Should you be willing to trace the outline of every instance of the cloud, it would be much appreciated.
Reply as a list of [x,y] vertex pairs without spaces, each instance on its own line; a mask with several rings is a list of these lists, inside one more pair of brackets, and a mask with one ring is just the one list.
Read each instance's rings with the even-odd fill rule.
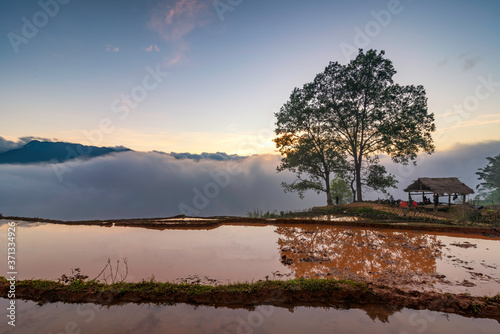
[[175,65],[179,63],[183,60],[185,55],[185,51],[188,50],[187,44],[183,43],[182,43],[178,45],[177,44],[175,52],[170,56],[165,57],[164,60],[164,66],[168,67],[171,66]]
[[180,63],[184,57],[184,53],[188,48],[188,44],[185,40],[186,35],[197,28],[205,26],[213,20],[214,14],[212,9],[213,3],[209,0],[177,0],[173,2],[163,2],[157,5],[153,11],[149,23],[149,27],[158,33],[162,38],[168,42],[173,43],[174,49],[171,55],[165,57],[164,66],[171,66]]
[[439,67],[446,65],[449,61],[449,58],[446,58],[441,60],[437,63],[438,68]]
[[[281,157],[275,155],[259,155],[236,161],[227,161],[178,159],[165,154],[132,152],[124,152],[89,160],[52,165],[0,165],[0,212],[5,215],[37,217],[72,220],[146,217],[166,217],[180,214],[191,209],[197,216],[230,215],[243,215],[256,208],[266,211],[301,210],[326,203],[325,195],[308,192],[303,201],[294,193],[283,193],[281,182],[290,182],[295,178],[291,172],[275,173]],[[486,165],[486,157],[499,154],[500,140],[469,145],[460,144],[447,151],[438,151],[431,155],[419,155],[417,166],[404,166],[392,163],[388,157],[381,157],[381,161],[399,181],[397,190],[390,191],[395,198],[405,199],[408,195],[402,190],[418,177],[456,177],[473,189],[479,184],[475,172]],[[364,199],[375,199],[385,197],[378,193],[366,193]],[[59,182],[56,171],[63,172],[63,182]]]
[[[482,114],[484,115],[479,115],[473,119],[461,121],[453,126],[445,128],[441,128],[440,131],[447,131],[459,128],[474,127],[478,127],[484,125],[490,125],[496,123],[500,123],[500,114]],[[444,116],[449,116],[457,114],[461,114],[464,112],[452,112],[441,115]]]
[[[41,217],[75,220],[80,219],[99,219],[145,217],[161,217],[177,215],[191,209],[197,211],[198,216],[227,215],[244,215],[255,208],[263,210],[299,210],[326,203],[325,196],[308,193],[305,200],[301,200],[296,193],[284,193],[281,186],[282,181],[290,182],[294,178],[291,173],[276,173],[276,167],[279,163],[280,157],[271,155],[254,156],[240,161],[226,161],[177,159],[171,156],[153,153],[126,152],[84,161],[51,165],[0,165],[0,212],[5,215]],[[54,168],[62,174],[64,182],[59,182]]]
[[173,3],[160,3],[154,10],[149,24],[151,28],[158,32],[165,40],[170,41],[180,40],[187,34],[196,28],[206,25],[210,21],[213,14],[210,12],[212,2],[208,0],[178,0]]
[[34,140],[45,141],[50,141],[48,142],[55,141],[50,139],[38,137],[28,136],[24,137],[20,137],[17,141],[13,141],[7,140],[0,136],[0,153],[4,152],[21,147],[30,142]]
[[156,45],[150,45],[149,47],[145,48],[145,51],[149,53],[154,52],[159,52],[160,50],[158,46]]
[[456,57],[452,58],[447,57],[439,61],[438,61],[437,65],[438,67],[442,67],[447,65],[453,60],[457,60],[460,64],[461,69],[465,72],[470,70],[474,68],[480,61],[481,57],[475,55],[470,52],[466,52],[461,54]]
[[108,52],[119,52],[120,50],[120,48],[112,45],[111,44],[107,44],[109,45],[106,45],[106,49],[104,49]]
[[475,67],[479,62],[481,58],[472,54],[469,52],[461,54],[457,58],[462,61],[461,62],[462,70],[464,71],[468,71]]

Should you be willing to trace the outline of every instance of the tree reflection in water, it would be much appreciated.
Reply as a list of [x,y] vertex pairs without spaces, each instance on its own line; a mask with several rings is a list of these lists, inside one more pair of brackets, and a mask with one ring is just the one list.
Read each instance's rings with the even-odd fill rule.
[[385,273],[390,272],[398,275],[413,273],[431,274],[436,272],[436,258],[440,257],[443,245],[438,242],[437,236],[409,231],[383,230],[360,228],[348,228],[342,227],[298,225],[294,226],[278,226],[275,232],[279,234],[278,244],[282,261],[294,272],[296,277],[323,277],[328,276],[337,277],[374,279]]

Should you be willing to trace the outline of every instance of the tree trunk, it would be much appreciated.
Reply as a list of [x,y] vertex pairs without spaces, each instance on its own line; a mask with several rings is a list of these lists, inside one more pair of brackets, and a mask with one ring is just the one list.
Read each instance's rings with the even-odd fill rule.
[[354,202],[356,202],[356,190],[354,188],[354,183],[355,179],[352,179],[350,183],[350,187],[352,192],[353,197],[352,200]]
[[362,202],[362,192],[361,173],[361,163],[357,161],[357,157],[355,160],[355,170],[356,188],[356,192],[357,202]]
[[327,202],[327,206],[333,206],[333,202],[331,197],[330,180],[329,175],[326,175],[325,179],[326,185]]
[[330,191],[331,190],[327,190],[327,206],[333,206],[333,202],[331,198]]

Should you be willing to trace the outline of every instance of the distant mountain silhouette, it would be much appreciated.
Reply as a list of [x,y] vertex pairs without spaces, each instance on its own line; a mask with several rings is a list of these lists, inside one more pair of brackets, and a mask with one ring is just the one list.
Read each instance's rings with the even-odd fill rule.
[[189,159],[198,161],[201,160],[213,160],[220,161],[241,160],[247,158],[246,156],[241,156],[234,154],[229,155],[223,152],[212,153],[208,153],[204,152],[200,154],[184,153],[177,153],[175,152],[167,153],[159,151],[152,151],[155,153],[173,156],[177,159]]
[[52,142],[33,140],[22,147],[4,152],[0,154],[0,164],[18,163],[22,164],[26,164],[48,162],[57,163],[79,158],[92,158],[105,155],[116,152],[132,151],[130,149],[122,147],[113,148],[109,147],[102,147],[88,146],[77,144],[62,142]]

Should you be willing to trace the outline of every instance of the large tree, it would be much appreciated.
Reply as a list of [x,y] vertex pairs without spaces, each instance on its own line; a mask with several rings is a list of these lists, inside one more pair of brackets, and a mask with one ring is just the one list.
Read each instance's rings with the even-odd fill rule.
[[[313,129],[317,129],[318,140],[331,150],[325,154],[325,159],[331,155],[336,163],[335,168],[343,169],[343,174],[352,180],[357,202],[362,200],[362,189],[364,184],[370,187],[370,181],[378,180],[387,185],[392,177],[383,175],[386,172],[379,167],[371,167],[379,154],[387,154],[394,162],[406,164],[415,160],[419,151],[431,153],[435,150],[431,134],[435,129],[434,115],[428,113],[424,87],[411,85],[402,86],[393,82],[393,77],[396,73],[391,61],[384,58],[385,53],[370,50],[365,53],[361,49],[356,58],[345,66],[333,61],[312,82],[307,84],[301,89],[295,89],[290,99],[275,116],[278,118],[275,141],[285,161],[279,168],[290,169],[286,162],[289,153],[309,152],[310,145],[303,146],[300,140],[308,131],[299,120],[313,119]],[[369,179],[370,175],[380,175],[382,171],[382,178]],[[293,168],[298,169],[303,167],[299,162]],[[293,138],[292,144],[283,138]],[[308,166],[315,162],[307,161]]]

